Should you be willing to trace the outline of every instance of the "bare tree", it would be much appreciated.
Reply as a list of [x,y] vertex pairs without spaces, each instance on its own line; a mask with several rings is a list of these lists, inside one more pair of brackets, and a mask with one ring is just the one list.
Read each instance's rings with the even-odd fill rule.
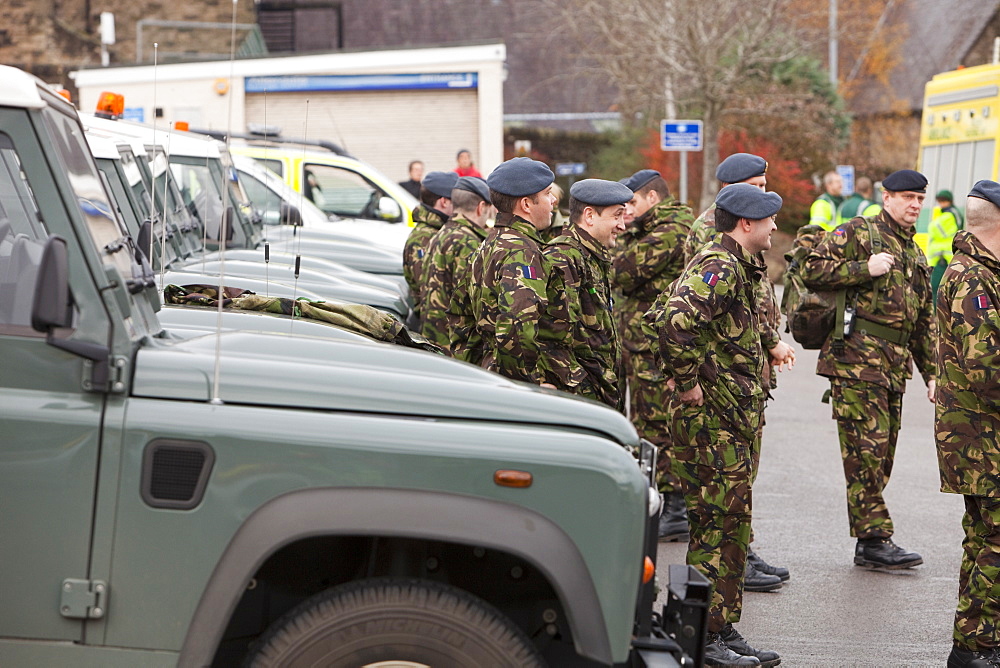
[[[570,36],[582,47],[580,55],[588,58],[611,78],[620,92],[620,106],[628,119],[634,111],[657,116],[662,108],[669,117],[677,114],[701,119],[704,124],[704,154],[700,203],[703,208],[714,199],[719,129],[727,113],[745,111],[746,105],[735,102],[742,94],[760,90],[759,80],[766,79],[771,66],[809,52],[812,43],[805,31],[796,30],[788,18],[803,7],[792,0],[714,0],[708,3],[701,0],[543,0],[563,21]],[[754,106],[779,108],[788,101],[779,95],[773,101],[757,99]]]

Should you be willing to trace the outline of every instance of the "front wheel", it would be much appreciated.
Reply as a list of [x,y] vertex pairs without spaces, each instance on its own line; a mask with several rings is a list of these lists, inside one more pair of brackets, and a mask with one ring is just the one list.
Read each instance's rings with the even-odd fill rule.
[[308,599],[276,621],[253,647],[245,665],[250,668],[316,666],[352,668],[372,666],[400,666],[444,668],[465,668],[471,666],[512,667],[541,667],[545,664],[523,632],[489,604],[457,588],[437,583],[411,579],[379,578],[339,586]]

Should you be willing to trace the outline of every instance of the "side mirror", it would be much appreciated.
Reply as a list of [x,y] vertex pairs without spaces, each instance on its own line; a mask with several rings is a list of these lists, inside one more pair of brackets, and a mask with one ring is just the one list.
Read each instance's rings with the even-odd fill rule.
[[398,221],[401,217],[402,211],[398,202],[390,197],[384,196],[380,198],[377,211],[377,215],[380,219],[388,221]]
[[300,210],[296,207],[283,201],[280,206],[280,223],[284,225],[292,225],[299,226],[303,225],[303,219]]
[[72,309],[69,296],[69,278],[67,245],[65,239],[58,236],[50,236],[44,247],[36,281],[31,314],[31,324],[36,331],[49,333],[54,329],[72,326]]
[[152,220],[146,219],[141,223],[136,239],[136,255],[135,260],[141,264],[144,257],[147,261],[151,261],[152,233]]

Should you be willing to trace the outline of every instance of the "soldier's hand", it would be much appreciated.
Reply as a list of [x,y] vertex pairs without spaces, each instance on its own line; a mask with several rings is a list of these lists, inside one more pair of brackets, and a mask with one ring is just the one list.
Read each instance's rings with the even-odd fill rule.
[[544,388],[553,389],[557,389],[555,385],[551,384],[552,383],[542,382],[544,383],[540,383],[540,387]]
[[666,383],[668,390],[673,391],[676,389],[676,381],[672,378],[667,378]]
[[935,399],[936,391],[936,379],[929,379],[927,386],[927,397],[931,403],[936,403],[936,397]]
[[871,256],[868,260],[868,269],[872,277],[878,277],[888,273],[894,263],[894,259],[892,255],[886,252],[882,252]]
[[776,366],[778,371],[782,371],[786,368],[790,370],[795,366],[795,350],[793,346],[783,341],[779,341],[777,345],[769,350],[771,358],[771,365]]
[[698,383],[692,389],[679,393],[678,398],[685,404],[693,406],[700,406],[704,405],[704,397],[702,389]]

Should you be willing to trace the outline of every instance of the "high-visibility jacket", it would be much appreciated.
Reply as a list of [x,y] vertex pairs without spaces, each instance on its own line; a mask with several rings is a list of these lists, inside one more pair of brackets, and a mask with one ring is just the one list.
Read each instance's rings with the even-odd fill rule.
[[832,231],[844,221],[839,212],[839,206],[833,198],[827,193],[823,193],[815,200],[810,209],[810,219],[809,223],[813,225],[818,225],[823,229],[828,232]]
[[936,265],[942,260],[946,263],[950,263],[953,256],[952,243],[956,233],[964,226],[961,212],[954,205],[943,208],[935,207],[932,213],[932,218],[928,230],[928,242],[927,251],[929,263],[932,267]]

